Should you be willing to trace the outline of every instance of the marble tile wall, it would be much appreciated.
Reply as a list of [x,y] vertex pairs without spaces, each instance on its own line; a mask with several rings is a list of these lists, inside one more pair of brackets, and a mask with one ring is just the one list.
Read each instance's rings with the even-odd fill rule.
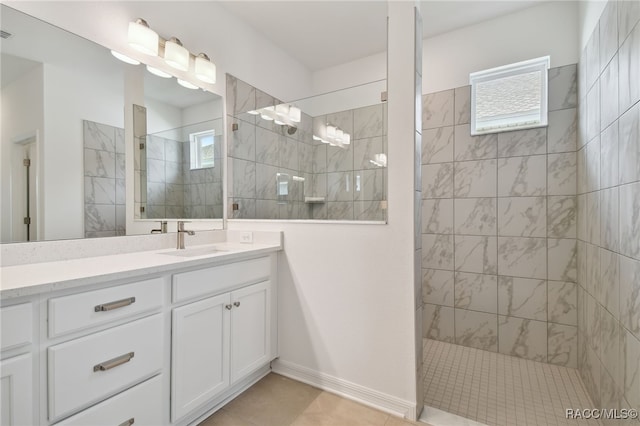
[[549,125],[543,128],[470,136],[470,86],[423,95],[422,168],[422,261],[424,316],[423,332],[425,337],[519,357],[577,368],[577,315],[576,218],[577,65],[549,69]]
[[[386,211],[386,169],[373,165],[370,161],[376,153],[386,152],[386,107],[382,104],[315,117],[303,113],[297,130],[291,135],[286,128],[247,112],[282,102],[233,76],[227,75],[228,147],[229,187],[228,218],[260,219],[384,220]],[[334,124],[351,134],[351,143],[347,149],[330,146],[313,140],[314,128],[328,123]],[[306,197],[324,197],[324,202],[314,204],[305,202]],[[286,186],[286,195],[278,192],[278,182]],[[237,123],[237,130],[231,129]]]
[[84,120],[83,125],[84,157],[84,235],[88,238],[117,236],[126,235],[125,204],[125,158],[124,129],[103,124]]
[[579,120],[577,194],[578,367],[593,402],[600,408],[640,408],[640,83],[640,4],[636,1],[609,1],[581,56],[579,66]]

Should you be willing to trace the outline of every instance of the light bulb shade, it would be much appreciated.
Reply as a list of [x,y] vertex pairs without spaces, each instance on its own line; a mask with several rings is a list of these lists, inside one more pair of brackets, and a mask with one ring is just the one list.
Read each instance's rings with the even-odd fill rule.
[[280,125],[285,125],[285,123],[279,119],[277,117],[274,121],[275,124]]
[[216,84],[216,66],[210,60],[206,54],[200,53],[195,59],[195,74],[198,79],[204,82],[212,84]]
[[140,62],[123,54],[113,50],[111,50],[111,54],[116,58],[126,63],[134,65],[138,65],[141,63]]
[[174,37],[165,42],[164,58],[165,62],[172,67],[182,71],[188,71],[189,67],[189,61],[190,55],[188,50],[182,46],[182,44],[179,39]]
[[261,116],[261,118],[267,121],[271,121],[275,119],[269,115],[265,113],[262,113]]
[[185,88],[195,90],[193,89],[198,89],[198,86],[195,85],[187,81],[181,79],[177,79],[178,84],[179,84]]
[[344,131],[338,128],[336,131],[336,135],[335,137],[336,141],[342,142],[342,140],[344,135]]
[[351,137],[349,133],[344,133],[342,139],[342,143],[345,145],[349,145],[351,141]]
[[299,123],[301,120],[301,111],[298,107],[290,106],[289,111],[289,119],[294,122]]
[[314,135],[312,135],[312,139],[316,141],[320,141],[322,140],[318,135],[317,137],[314,133]]
[[260,112],[255,110],[251,110],[246,112],[249,114],[254,115],[259,115],[260,113]]
[[149,28],[148,24],[143,19],[139,19],[134,22],[130,22],[128,30],[128,42],[131,47],[145,54],[154,56],[158,56],[159,37],[157,33]]
[[337,128],[334,126],[328,125],[326,128],[326,136],[329,138],[334,139],[336,136]]
[[275,107],[276,114],[277,114],[284,117],[287,117],[289,113],[289,105],[285,104],[280,104]]
[[159,77],[164,78],[169,78],[173,77],[169,74],[159,69],[147,65],[147,67],[146,67],[149,72]]

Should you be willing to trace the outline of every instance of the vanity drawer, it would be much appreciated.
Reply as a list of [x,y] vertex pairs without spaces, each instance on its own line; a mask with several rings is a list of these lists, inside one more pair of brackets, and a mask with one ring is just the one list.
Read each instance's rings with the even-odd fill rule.
[[271,271],[271,260],[269,256],[220,266],[202,269],[173,275],[172,290],[173,303],[194,298],[218,292],[245,284],[252,283],[269,279]]
[[163,330],[164,322],[161,313],[152,316],[48,348],[48,379],[49,419],[54,420],[77,409],[93,404],[159,372],[163,364]]
[[163,424],[163,407],[161,374],[134,387],[65,420],[55,425],[60,426],[113,426],[118,425],[127,426],[131,425],[140,426],[155,426]]
[[49,329],[49,337],[54,338],[68,333],[85,329],[144,312],[159,308],[163,305],[164,291],[162,277],[149,280],[92,291],[50,299],[48,303]]
[[0,350],[7,350],[30,344],[32,341],[33,330],[32,323],[32,303],[24,303],[22,304],[0,308]]

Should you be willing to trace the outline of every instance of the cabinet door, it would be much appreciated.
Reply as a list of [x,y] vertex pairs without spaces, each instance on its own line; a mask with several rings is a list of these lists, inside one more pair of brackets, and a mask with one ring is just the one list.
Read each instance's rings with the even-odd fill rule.
[[229,386],[229,335],[230,297],[228,293],[174,309],[172,315],[172,404],[171,416],[173,422],[222,392]]
[[270,351],[271,304],[270,299],[270,281],[264,282],[240,289],[231,293],[231,300],[233,307],[231,311],[231,383],[234,383],[260,367],[269,361]]
[[0,424],[5,425],[34,425],[32,399],[33,401],[32,378],[32,354],[26,354],[0,361]]

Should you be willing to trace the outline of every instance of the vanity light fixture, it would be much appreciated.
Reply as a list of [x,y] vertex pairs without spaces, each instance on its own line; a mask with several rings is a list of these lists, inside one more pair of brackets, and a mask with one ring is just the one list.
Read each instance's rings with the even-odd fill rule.
[[131,47],[145,54],[153,56],[157,56],[159,47],[159,37],[157,33],[149,28],[148,23],[143,19],[139,18],[134,22],[130,22],[128,30],[128,42]]
[[140,62],[114,50],[111,50],[111,54],[118,59],[126,63],[133,65],[138,65],[141,63]]
[[159,77],[164,78],[170,78],[173,77],[169,74],[161,70],[151,66],[147,65],[146,68],[149,72]]
[[312,134],[313,140],[320,141],[323,143],[342,148],[346,149],[351,142],[351,135],[338,127],[328,124],[320,129],[320,135]]
[[298,107],[290,106],[289,111],[289,117],[293,122],[298,123],[301,121],[301,111]]
[[260,113],[259,111],[255,110],[254,110],[247,111],[248,114],[253,115],[259,115]]
[[214,84],[216,83],[216,66],[212,63],[207,55],[203,53],[201,53],[195,57],[195,74],[198,79],[207,83]]
[[165,45],[164,54],[164,59],[166,63],[172,67],[177,69],[181,71],[188,71],[189,67],[189,63],[190,55],[189,51],[184,47],[179,39],[175,37],[170,38],[172,39],[166,41]]
[[192,89],[193,90],[198,89],[198,86],[195,85],[187,81],[181,79],[177,79],[178,84],[188,89]]

